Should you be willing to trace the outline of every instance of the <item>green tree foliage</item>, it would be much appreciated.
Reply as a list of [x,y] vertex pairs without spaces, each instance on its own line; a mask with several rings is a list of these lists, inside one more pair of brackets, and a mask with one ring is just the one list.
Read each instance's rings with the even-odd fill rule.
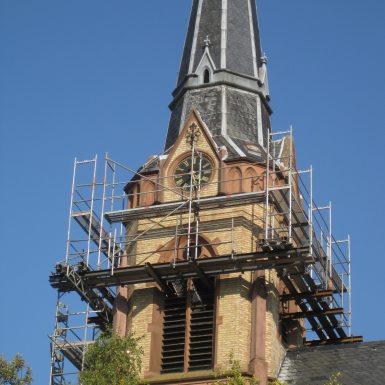
[[259,380],[254,377],[247,377],[243,376],[241,371],[240,364],[239,360],[234,359],[234,354],[230,352],[230,359],[231,369],[224,371],[219,371],[216,375],[221,377],[226,376],[224,380],[222,379],[213,383],[212,385],[224,385],[222,384],[231,385],[259,385]]
[[82,385],[136,385],[140,383],[141,361],[143,351],[139,344],[140,339],[130,335],[126,337],[122,337],[115,335],[110,329],[97,339],[94,344],[88,347],[85,356],[85,369],[79,373],[79,383]]
[[0,354],[0,385],[32,385],[32,372],[31,368],[26,366],[26,362],[25,361],[20,354],[16,354],[16,355],[10,362],[6,361]]

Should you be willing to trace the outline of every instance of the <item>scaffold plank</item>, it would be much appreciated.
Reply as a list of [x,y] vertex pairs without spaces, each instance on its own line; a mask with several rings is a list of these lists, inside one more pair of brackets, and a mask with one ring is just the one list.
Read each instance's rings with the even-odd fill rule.
[[[155,204],[151,206],[142,207],[138,207],[130,209],[119,210],[105,213],[105,218],[111,223],[119,223],[139,219],[146,219],[164,216],[176,209],[181,205],[182,201],[160,204]],[[207,210],[209,209],[222,208],[223,206],[230,207],[248,203],[252,204],[255,203],[263,202],[265,191],[258,191],[260,192],[244,193],[229,195],[224,195],[206,198],[201,198],[198,200],[193,200],[193,205],[197,205],[201,209]],[[188,207],[184,206],[179,209],[177,213],[188,213]]]
[[[307,319],[309,322],[313,330],[317,335],[320,340],[324,340],[327,339],[327,335],[323,329],[323,328],[318,327],[320,326],[314,316],[308,316]],[[297,290],[292,281],[288,276],[283,276],[282,279],[286,287],[287,287],[291,294],[298,294]],[[297,304],[302,311],[307,311],[307,305],[302,300],[297,302]]]
[[[335,315],[331,314],[327,317],[332,326],[337,332],[340,338],[343,338],[348,337],[347,336],[344,330],[341,326],[340,323],[335,316]],[[312,277],[308,274],[304,274],[302,278],[307,284],[310,288],[310,290],[315,290],[317,287]],[[322,309],[326,310],[330,308],[329,303],[321,299],[319,302]],[[314,298],[310,300],[314,301]]]
[[280,296],[281,300],[283,301],[300,300],[310,298],[320,298],[332,296],[336,292],[333,290],[315,290],[317,291],[312,291],[300,293],[288,294],[284,294]]
[[318,317],[324,315],[332,315],[343,314],[344,310],[343,308],[332,308],[330,309],[326,309],[318,311],[305,311],[289,313],[281,313],[281,316],[283,320],[290,320],[306,318],[311,317]]
[[351,337],[339,338],[335,339],[321,340],[315,340],[307,341],[305,342],[305,346],[309,347],[316,346],[336,344],[345,344],[352,343],[363,342],[363,336],[353,336]]
[[[166,263],[151,264],[153,269],[162,280],[167,281],[183,278],[199,278],[201,272],[210,277],[227,273],[243,272],[257,270],[261,270],[300,265],[303,266],[314,262],[314,259],[308,257],[308,248],[299,248],[290,250],[270,252],[263,252],[249,253],[235,256],[231,255],[218,257],[197,259],[195,264],[199,267],[199,271],[189,260],[178,261],[174,264]],[[151,282],[155,281],[154,277],[150,274],[146,265],[135,265],[135,266],[116,268],[111,273],[111,270],[87,271],[79,273],[85,285],[89,288],[109,287],[141,283]],[[74,286],[69,282],[65,274],[61,273],[55,273],[50,276],[50,282],[53,287],[62,291],[70,291],[74,290]]]

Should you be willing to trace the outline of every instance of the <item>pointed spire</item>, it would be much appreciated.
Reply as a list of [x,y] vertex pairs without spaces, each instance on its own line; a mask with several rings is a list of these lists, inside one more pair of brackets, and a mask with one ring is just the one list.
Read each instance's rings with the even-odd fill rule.
[[231,147],[241,156],[246,155],[242,148],[245,144],[264,144],[267,132],[270,128],[270,110],[267,84],[266,63],[261,52],[260,35],[255,0],[193,0],[191,14],[176,88],[173,94],[174,99],[170,106],[172,112],[166,144],[166,149],[173,144],[189,112],[193,109],[197,110],[215,138]]
[[217,68],[223,69],[257,78],[262,56],[260,44],[259,30],[255,4],[254,0],[194,0],[190,20],[178,81],[178,85],[183,82],[186,76],[194,74],[207,45],[205,41],[209,41],[210,52]]

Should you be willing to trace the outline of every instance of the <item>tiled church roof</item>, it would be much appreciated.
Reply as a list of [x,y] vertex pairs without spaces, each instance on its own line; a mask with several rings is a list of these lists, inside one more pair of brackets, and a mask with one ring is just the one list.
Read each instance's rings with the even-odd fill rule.
[[282,365],[279,376],[280,381],[285,382],[289,385],[321,385],[325,384],[331,375],[338,372],[343,373],[339,381],[344,385],[385,385],[385,341],[376,341],[341,345],[333,345],[303,348],[294,350],[288,352]]

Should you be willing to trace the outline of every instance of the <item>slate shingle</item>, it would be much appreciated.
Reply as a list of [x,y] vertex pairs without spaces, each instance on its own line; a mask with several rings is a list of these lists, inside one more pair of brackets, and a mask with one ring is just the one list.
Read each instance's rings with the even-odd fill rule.
[[309,347],[288,351],[281,368],[279,376],[279,380],[285,382],[289,385],[323,385],[333,373],[342,372],[341,381],[343,385],[385,385],[385,341],[375,341],[341,345],[333,345],[314,347]]

